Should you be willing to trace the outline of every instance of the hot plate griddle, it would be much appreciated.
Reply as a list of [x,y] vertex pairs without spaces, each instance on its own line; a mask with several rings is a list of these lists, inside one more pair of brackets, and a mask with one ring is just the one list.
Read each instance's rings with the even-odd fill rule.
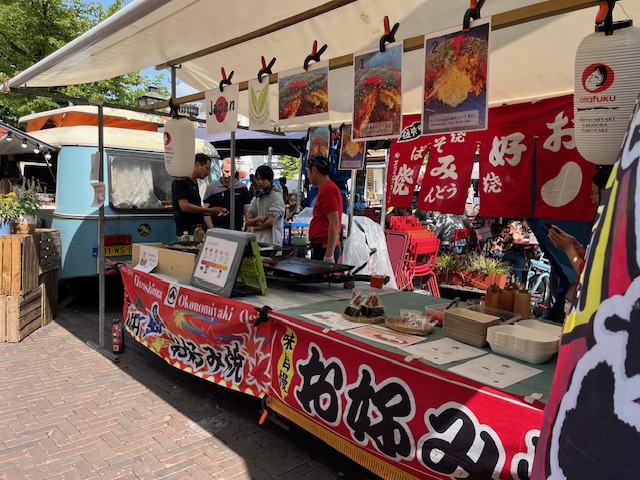
[[265,270],[270,276],[285,279],[289,279],[297,281],[314,282],[319,282],[326,281],[340,277],[337,274],[345,273],[353,269],[353,266],[340,264],[330,263],[318,260],[296,257],[277,256],[273,258],[275,265],[263,264]]

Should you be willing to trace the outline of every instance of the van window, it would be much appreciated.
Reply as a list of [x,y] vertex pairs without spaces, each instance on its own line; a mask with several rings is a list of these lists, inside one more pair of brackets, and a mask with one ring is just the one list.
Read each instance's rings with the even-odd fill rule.
[[163,153],[138,152],[107,150],[107,155],[110,172],[110,204],[115,209],[130,209],[153,210],[170,209],[172,204],[171,191],[172,178],[166,171],[164,163],[164,157]]

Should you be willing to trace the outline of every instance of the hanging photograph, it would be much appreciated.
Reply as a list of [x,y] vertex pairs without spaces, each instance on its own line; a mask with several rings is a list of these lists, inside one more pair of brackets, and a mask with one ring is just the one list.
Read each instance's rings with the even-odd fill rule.
[[278,85],[279,89],[278,96],[278,125],[294,125],[311,122],[329,120],[329,106],[328,83],[329,71],[328,60],[310,65],[307,71],[302,68],[293,69],[279,74]]
[[354,55],[354,95],[353,118],[353,141],[359,141],[379,139],[397,138],[401,131],[402,105],[402,91],[401,86],[403,45],[401,41],[387,46],[384,53],[376,49]]
[[352,141],[352,128],[351,124],[346,124],[342,126],[341,133],[341,145],[338,169],[341,170],[362,170],[364,166],[365,154],[365,146],[366,142],[356,142]]
[[487,129],[487,78],[489,53],[490,19],[474,22],[469,32],[464,32],[458,28],[441,31],[425,38],[424,99],[422,121],[422,133],[426,135],[430,134],[482,130]]
[[309,144],[308,148],[309,152],[308,156],[311,157],[315,155],[322,155],[328,158],[329,154],[330,135],[329,126],[320,126],[318,127],[309,127]]
[[262,84],[257,79],[249,80],[248,85],[249,115],[249,130],[271,130],[270,119],[269,81],[268,77],[264,77]]
[[205,106],[206,114],[207,134],[213,134],[230,132],[237,130],[239,86],[237,84],[225,86],[223,92],[219,89],[211,90],[205,92]]

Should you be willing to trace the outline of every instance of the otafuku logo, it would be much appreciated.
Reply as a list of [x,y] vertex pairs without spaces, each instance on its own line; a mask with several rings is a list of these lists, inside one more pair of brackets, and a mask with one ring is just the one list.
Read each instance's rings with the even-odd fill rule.
[[167,132],[165,130],[164,135],[164,142],[165,146],[169,144],[171,141],[171,135]]
[[585,68],[582,74],[582,79],[581,79],[583,88],[588,92],[593,93],[599,93],[608,89],[612,84],[614,80],[614,73],[612,68],[605,64],[599,63],[594,63]]

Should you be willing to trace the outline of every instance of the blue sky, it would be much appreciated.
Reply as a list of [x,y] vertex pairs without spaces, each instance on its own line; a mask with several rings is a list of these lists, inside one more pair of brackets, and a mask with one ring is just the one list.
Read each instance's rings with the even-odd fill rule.
[[[161,84],[170,89],[170,72],[167,70],[158,71],[152,66],[141,71],[143,75],[147,76],[152,79],[154,79],[159,75],[164,73],[164,78]],[[184,96],[196,92],[192,87],[178,79],[176,88],[178,97]],[[105,8],[112,4],[114,0],[93,0],[94,2],[101,3]],[[125,0],[124,5],[125,6],[129,4],[134,0]]]

